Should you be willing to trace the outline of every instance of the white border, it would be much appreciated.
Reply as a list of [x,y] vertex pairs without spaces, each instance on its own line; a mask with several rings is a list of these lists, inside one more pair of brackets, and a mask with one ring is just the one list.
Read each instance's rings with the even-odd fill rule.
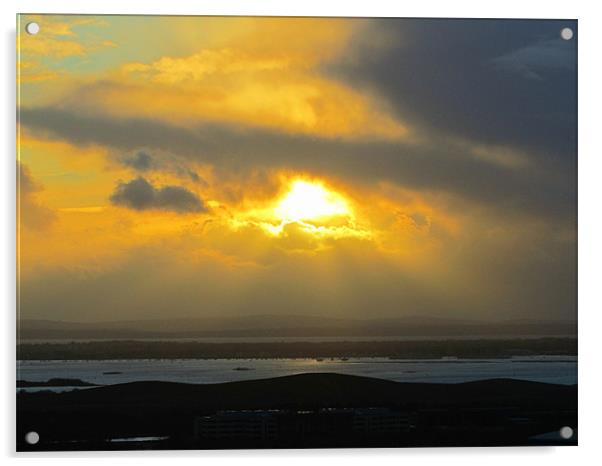
[[554,0],[544,1],[507,0],[498,3],[462,0],[447,1],[443,0],[427,0],[408,2],[394,2],[390,0],[370,0],[369,2],[336,0],[325,1],[315,0],[294,1],[290,0],[208,0],[201,2],[192,2],[185,0],[149,1],[142,3],[129,0],[86,1],[76,0],[55,0],[51,2],[40,0],[20,0],[18,4],[19,12],[26,13],[83,13],[100,14],[104,13],[121,14],[177,14],[218,15],[323,16],[364,16],[443,17],[548,18],[570,19],[578,17],[585,7],[578,2],[570,2]]
[[2,359],[2,420],[0,424],[0,451],[11,462],[15,460],[14,448],[15,288],[15,73],[15,13],[20,12],[114,14],[160,14],[350,16],[555,18],[579,20],[579,376],[580,389],[579,448],[506,448],[375,450],[339,450],[207,452],[153,452],[53,454],[20,455],[26,464],[43,457],[45,464],[81,463],[82,459],[92,464],[130,460],[163,464],[167,458],[175,457],[184,462],[197,464],[201,461],[235,463],[245,462],[245,466],[273,464],[304,465],[308,462],[359,465],[371,461],[396,465],[402,462],[436,464],[452,461],[466,465],[480,465],[487,460],[488,466],[545,462],[547,466],[597,462],[601,417],[600,409],[602,389],[599,363],[602,303],[600,296],[602,224],[600,220],[602,196],[602,153],[599,140],[602,104],[601,93],[601,9],[592,1],[541,1],[509,0],[494,2],[467,0],[417,0],[401,2],[382,0],[236,0],[206,0],[198,3],[188,0],[168,0],[139,2],[132,0],[2,0],[1,5],[3,70],[0,76],[5,106],[0,114],[2,135],[6,150],[2,162],[2,228],[0,281],[4,322],[2,347],[6,350]]

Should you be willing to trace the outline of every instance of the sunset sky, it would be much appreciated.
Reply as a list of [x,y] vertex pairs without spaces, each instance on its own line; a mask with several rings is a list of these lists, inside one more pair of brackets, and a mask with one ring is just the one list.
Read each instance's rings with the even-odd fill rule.
[[[19,112],[19,270],[21,318],[84,321],[281,314],[363,318],[418,316],[490,320],[517,319],[576,320],[576,40],[561,40],[560,29],[578,25],[569,21],[265,18],[103,16],[19,16]],[[39,35],[26,35],[23,26],[34,20],[41,26]]]

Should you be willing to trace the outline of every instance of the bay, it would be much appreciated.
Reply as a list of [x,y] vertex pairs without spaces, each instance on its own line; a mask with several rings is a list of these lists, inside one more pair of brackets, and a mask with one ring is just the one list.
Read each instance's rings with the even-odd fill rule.
[[[456,383],[497,378],[509,378],[559,384],[577,384],[577,358],[573,356],[531,356],[500,359],[461,359],[449,358],[420,360],[376,358],[322,359],[160,359],[65,361],[17,361],[17,376],[19,380],[44,381],[54,378],[71,378],[101,385],[141,381],[160,381],[190,383],[217,383],[268,378],[305,373],[329,372],[386,379],[401,382]],[[39,389],[62,391],[75,387],[44,387]]]

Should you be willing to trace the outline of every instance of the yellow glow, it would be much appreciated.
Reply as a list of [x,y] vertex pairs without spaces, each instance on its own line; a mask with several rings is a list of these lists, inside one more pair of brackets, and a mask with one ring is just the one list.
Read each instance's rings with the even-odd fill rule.
[[290,190],[280,202],[275,209],[275,214],[284,222],[298,222],[314,220],[322,218],[344,215],[348,215],[350,212],[346,202],[342,197],[332,191],[328,191],[325,187],[317,183],[302,180],[298,180],[293,182]]

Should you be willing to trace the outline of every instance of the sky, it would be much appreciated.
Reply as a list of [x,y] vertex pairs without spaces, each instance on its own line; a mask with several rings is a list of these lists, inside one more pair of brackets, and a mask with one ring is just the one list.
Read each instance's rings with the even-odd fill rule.
[[[487,320],[534,319],[543,321],[576,319],[576,73],[576,40],[562,40],[560,30],[566,26],[578,31],[576,21],[206,17],[21,15],[18,21],[18,258],[20,318],[93,322],[97,321],[263,315],[304,315],[365,319],[416,316]],[[23,27],[34,20],[41,26],[38,35],[26,35]]]

